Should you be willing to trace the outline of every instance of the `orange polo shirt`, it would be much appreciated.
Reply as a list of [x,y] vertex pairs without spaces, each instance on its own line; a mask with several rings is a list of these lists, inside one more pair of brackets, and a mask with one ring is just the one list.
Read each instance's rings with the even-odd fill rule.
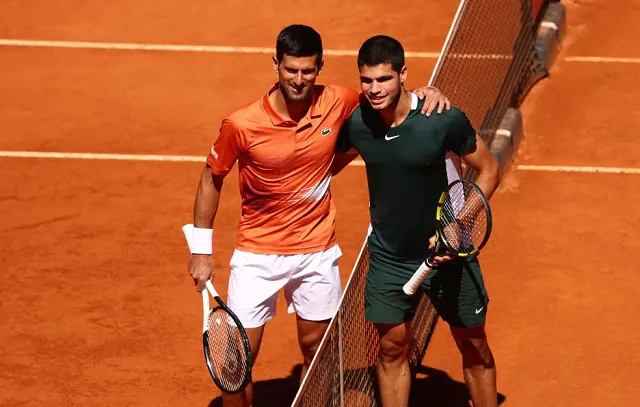
[[298,123],[286,120],[279,116],[270,104],[268,96],[279,88],[277,83],[262,98],[235,112],[223,120],[219,135],[212,147],[207,161],[213,173],[222,176],[226,175],[238,160],[240,191],[242,202],[242,213],[238,229],[237,248],[244,251],[262,254],[295,254],[322,251],[336,244],[335,229],[335,209],[330,191],[331,171],[338,134],[343,124],[358,105],[358,91],[338,86],[314,86],[312,104],[306,116]]

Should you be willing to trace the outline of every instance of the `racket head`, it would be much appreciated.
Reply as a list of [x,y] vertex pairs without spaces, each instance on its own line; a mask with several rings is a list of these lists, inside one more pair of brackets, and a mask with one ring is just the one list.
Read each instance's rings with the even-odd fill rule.
[[251,350],[248,338],[242,324],[234,313],[224,305],[219,305],[209,311],[207,326],[203,333],[203,347],[206,364],[209,372],[216,386],[226,393],[234,394],[243,390],[251,379],[252,361]]
[[437,213],[437,235],[436,240],[441,240],[448,250],[460,257],[466,257],[475,255],[484,247],[489,239],[492,228],[492,215],[488,200],[480,188],[474,182],[464,179],[459,179],[452,182],[440,198]]

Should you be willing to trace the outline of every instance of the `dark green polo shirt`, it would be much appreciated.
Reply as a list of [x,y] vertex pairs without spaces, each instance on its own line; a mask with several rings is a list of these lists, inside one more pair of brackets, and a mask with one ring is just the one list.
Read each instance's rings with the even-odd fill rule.
[[426,258],[429,238],[435,234],[435,216],[438,200],[448,183],[444,156],[448,150],[462,156],[476,146],[476,133],[466,115],[454,106],[441,114],[433,113],[429,118],[419,112],[424,102],[412,95],[412,104],[409,116],[399,125],[393,128],[385,125],[376,111],[364,99],[342,128],[338,140],[338,149],[345,152],[355,147],[365,162],[370,196],[370,211],[372,230],[369,240],[369,249],[393,258],[417,260]]

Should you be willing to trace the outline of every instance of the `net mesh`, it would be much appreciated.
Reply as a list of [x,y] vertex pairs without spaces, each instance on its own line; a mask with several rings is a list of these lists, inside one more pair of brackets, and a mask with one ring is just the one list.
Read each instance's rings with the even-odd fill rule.
[[[377,396],[377,380],[375,368],[379,349],[379,336],[373,325],[364,320],[364,298],[363,291],[368,263],[368,250],[365,244],[348,286],[352,287],[354,295],[345,295],[339,310],[330,327],[321,349],[314,362],[311,372],[307,377],[305,386],[294,405],[299,406],[380,406]],[[413,319],[413,325],[417,329],[412,345],[410,355],[412,366],[416,365],[422,357],[424,346],[427,342],[433,330],[423,328],[432,326],[438,316],[427,298],[423,296],[420,301],[420,307],[423,311]]]
[[[464,111],[480,135],[487,143],[491,142],[508,107],[517,105],[531,85],[531,81],[539,79],[543,68],[534,53],[535,20],[532,14],[532,0],[495,0],[490,2],[463,0],[431,82],[448,96],[454,105]],[[379,348],[379,338],[372,324],[364,320],[364,296],[365,278],[368,267],[369,253],[365,242],[344,293],[341,305],[330,326],[293,404],[298,407],[332,407],[336,406],[357,407],[380,406],[377,393],[376,365]],[[421,299],[412,324],[414,333],[409,354],[410,367],[414,369],[421,364],[438,318],[436,311],[425,295],[421,293]],[[464,177],[473,180],[477,177],[470,169],[463,169]]]
[[507,108],[513,104],[518,89],[530,66],[534,66],[534,40],[535,29],[531,0],[496,0],[491,2],[466,1],[456,30],[445,53],[440,57],[440,65],[432,85],[440,89],[459,107],[466,113],[472,124],[489,143]]

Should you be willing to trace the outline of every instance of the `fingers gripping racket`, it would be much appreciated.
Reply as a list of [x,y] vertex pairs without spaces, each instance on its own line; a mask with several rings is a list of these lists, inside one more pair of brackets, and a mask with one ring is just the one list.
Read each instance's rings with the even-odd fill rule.
[[[251,376],[252,361],[250,345],[245,331],[237,317],[221,299],[210,281],[206,281],[206,289],[202,291],[203,313],[203,345],[206,364],[214,383],[223,391],[227,393],[238,393],[246,386]],[[209,304],[209,292],[219,305],[210,310]]]
[[464,257],[475,255],[484,247],[490,236],[492,224],[492,217],[488,200],[480,188],[473,182],[463,179],[458,179],[449,184],[446,190],[441,194],[436,213],[436,227],[435,246],[431,250],[427,259],[421,265],[408,282],[403,287],[404,292],[409,295],[414,294],[419,286],[433,268],[435,256],[445,254],[453,256]]

